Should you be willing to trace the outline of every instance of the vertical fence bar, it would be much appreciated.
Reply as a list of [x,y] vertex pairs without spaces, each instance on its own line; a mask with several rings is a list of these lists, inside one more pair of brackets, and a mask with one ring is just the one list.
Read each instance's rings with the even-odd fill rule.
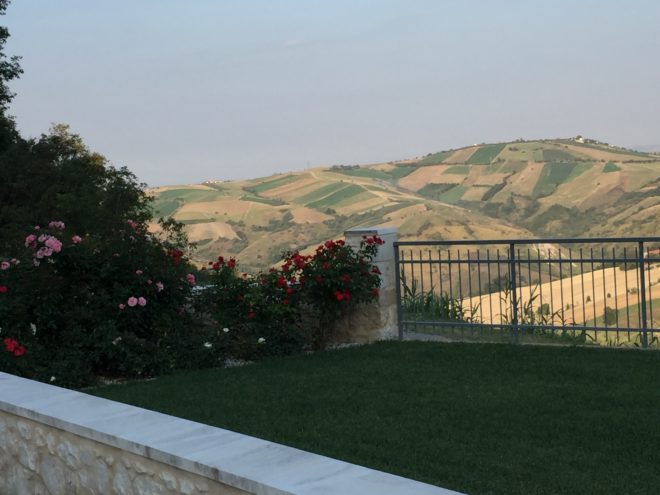
[[394,247],[395,280],[396,296],[396,304],[398,332],[399,340],[403,340],[402,304],[401,283],[401,275],[400,270],[402,270],[400,262],[399,246],[395,242]]
[[518,343],[518,306],[516,280],[516,270],[515,263],[516,259],[515,252],[515,243],[509,243],[509,268],[511,292],[512,316],[511,322],[514,335],[514,341]]
[[618,298],[617,277],[617,273],[616,258],[615,249],[613,246],[612,251],[612,270],[614,282],[614,300],[615,304],[616,326],[617,328],[616,333],[617,343],[619,340],[619,330],[620,326],[619,321],[619,311]]
[[624,278],[626,293],[626,327],[628,328],[627,335],[630,341],[630,306],[629,295],[630,293],[628,281],[628,262],[627,249],[628,248],[624,247],[623,252],[623,256],[625,261],[624,264]]
[[645,270],[644,247],[643,241],[639,241],[638,246],[638,265],[640,281],[641,312],[642,342],[643,347],[648,347],[647,323],[646,304]]
[[[573,336],[575,336],[575,323],[576,325],[575,316],[575,310],[574,291],[573,268],[573,259],[572,248],[569,248],[569,264],[568,262],[569,270],[570,289],[571,297],[571,301],[570,305],[571,307],[572,323],[574,328],[573,331]],[[562,300],[562,308],[564,307]]]

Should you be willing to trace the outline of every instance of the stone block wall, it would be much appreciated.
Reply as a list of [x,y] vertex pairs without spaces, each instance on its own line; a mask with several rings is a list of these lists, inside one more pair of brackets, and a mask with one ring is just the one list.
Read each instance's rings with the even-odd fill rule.
[[90,495],[113,494],[122,495],[141,494],[184,495],[238,495],[250,493],[208,479],[192,473],[97,442],[83,438],[74,434],[27,419],[0,412],[0,492],[4,495],[68,495],[73,494]]
[[0,372],[0,495],[171,495],[175,494],[226,495],[252,494],[263,495],[449,495],[455,492],[245,435],[34,381]]

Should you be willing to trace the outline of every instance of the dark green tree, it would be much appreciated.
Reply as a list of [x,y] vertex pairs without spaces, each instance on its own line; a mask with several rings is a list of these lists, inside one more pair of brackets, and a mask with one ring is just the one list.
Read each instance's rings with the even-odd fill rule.
[[[14,95],[9,88],[8,83],[19,76],[23,72],[19,64],[20,57],[16,56],[8,57],[4,52],[5,45],[9,36],[9,30],[4,26],[0,26],[0,156],[6,147],[17,138],[17,135],[13,121],[6,113],[9,105]],[[0,0],[0,15],[4,15],[10,0]]]

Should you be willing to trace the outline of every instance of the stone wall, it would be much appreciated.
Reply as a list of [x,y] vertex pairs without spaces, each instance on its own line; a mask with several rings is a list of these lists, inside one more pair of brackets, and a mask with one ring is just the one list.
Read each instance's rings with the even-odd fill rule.
[[96,494],[116,494],[120,495],[137,494],[190,495],[237,495],[250,493],[208,479],[183,470],[75,435],[31,420],[0,412],[0,491],[3,495]]
[[103,495],[214,494],[297,495],[449,495],[455,492],[245,435],[26,379],[0,372],[0,495]]

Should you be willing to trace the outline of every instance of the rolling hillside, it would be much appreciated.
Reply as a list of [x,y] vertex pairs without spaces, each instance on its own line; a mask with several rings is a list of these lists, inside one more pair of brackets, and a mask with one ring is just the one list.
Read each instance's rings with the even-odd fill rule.
[[332,237],[338,237],[349,227],[382,225],[398,226],[403,239],[458,239],[548,236],[656,235],[659,226],[657,214],[660,210],[660,155],[631,151],[588,140],[565,139],[486,144],[433,153],[419,159],[364,166],[333,166],[245,181],[210,181],[204,184],[161,187],[151,191],[155,198],[155,217],[171,215],[185,224],[191,239],[197,243],[199,261],[210,259],[220,254],[238,256],[244,269],[259,269],[276,262],[283,251],[306,248]]

